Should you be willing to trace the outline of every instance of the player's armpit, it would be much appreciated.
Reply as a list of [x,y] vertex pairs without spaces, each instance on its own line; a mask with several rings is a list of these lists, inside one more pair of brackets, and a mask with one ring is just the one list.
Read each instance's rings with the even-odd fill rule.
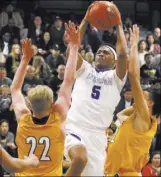
[[116,73],[118,77],[122,80],[124,78],[127,71],[127,63],[129,56],[127,53],[120,53],[118,54],[117,54],[116,69]]
[[117,74],[117,72],[115,69],[114,73],[114,77],[117,87],[120,93],[122,90],[123,86],[124,86],[127,79],[127,75],[128,75],[126,71],[124,78],[120,79]]

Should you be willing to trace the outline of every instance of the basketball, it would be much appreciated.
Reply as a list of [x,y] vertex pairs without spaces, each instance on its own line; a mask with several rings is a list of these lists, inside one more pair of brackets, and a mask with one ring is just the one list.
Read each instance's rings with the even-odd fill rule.
[[100,30],[106,30],[110,29],[116,25],[120,22],[120,16],[119,11],[116,6],[116,5],[110,2],[106,1],[98,1],[100,2],[96,2],[90,10],[89,13],[89,20],[92,26],[93,26]]

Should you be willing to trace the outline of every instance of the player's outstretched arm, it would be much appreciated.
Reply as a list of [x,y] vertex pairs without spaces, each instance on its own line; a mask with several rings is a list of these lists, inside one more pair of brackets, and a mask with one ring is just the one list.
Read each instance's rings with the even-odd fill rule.
[[34,155],[30,155],[32,156],[25,158],[27,159],[19,159],[11,157],[1,146],[0,148],[0,162],[2,166],[6,171],[11,173],[16,172],[21,172],[27,169],[37,167],[39,163],[39,162],[38,158]]
[[128,53],[128,48],[126,40],[123,29],[122,21],[121,20],[121,16],[119,11],[116,6],[116,10],[117,10],[120,17],[119,20],[117,27],[117,37],[116,50],[117,54],[116,69],[117,76],[122,80],[124,77],[127,71],[127,64],[129,56]]
[[84,34],[86,31],[87,27],[89,23],[89,13],[91,9],[94,5],[95,4],[99,1],[96,1],[94,2],[89,6],[83,19],[81,22],[80,27],[79,25],[80,35],[80,40],[82,41]]
[[[95,1],[95,2],[91,4],[88,8],[86,13],[82,21],[81,22],[80,27],[79,25],[80,37],[80,41],[82,41],[84,35],[87,29],[87,27],[89,23],[89,14],[90,10],[97,1]],[[78,57],[77,68],[78,71],[81,67],[83,62],[83,60],[82,56],[78,53]]]
[[133,25],[133,31],[131,28],[130,31],[131,45],[130,52],[129,69],[129,77],[131,85],[133,98],[134,98],[135,106],[139,115],[138,117],[139,117],[144,120],[144,121],[148,123],[149,127],[151,124],[151,122],[150,115],[147,103],[144,97],[140,82],[140,72],[139,65],[138,50],[139,32],[139,27],[138,29],[137,25]]
[[74,24],[70,22],[69,21],[69,25],[65,24],[66,32],[69,43],[70,50],[69,55],[66,66],[65,71],[64,80],[60,88],[57,101],[56,102],[54,108],[63,116],[61,116],[63,121],[65,120],[67,112],[70,106],[71,100],[71,95],[72,89],[75,79],[76,68],[77,64],[78,56],[78,52],[80,44],[80,34],[79,29],[76,29]]
[[11,90],[12,102],[13,108],[18,122],[20,119],[25,114],[31,113],[30,112],[26,105],[24,97],[21,91],[22,86],[24,81],[24,79],[26,72],[27,66],[34,53],[31,43],[31,40],[29,39],[23,39],[25,40],[21,40],[22,49],[23,53],[21,61],[19,66],[16,72],[11,86]]

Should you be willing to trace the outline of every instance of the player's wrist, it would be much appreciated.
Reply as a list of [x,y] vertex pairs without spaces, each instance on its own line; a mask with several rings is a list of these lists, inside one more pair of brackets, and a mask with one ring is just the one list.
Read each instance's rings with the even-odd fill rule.
[[74,43],[69,43],[70,48],[74,48],[75,49],[79,48],[80,44]]

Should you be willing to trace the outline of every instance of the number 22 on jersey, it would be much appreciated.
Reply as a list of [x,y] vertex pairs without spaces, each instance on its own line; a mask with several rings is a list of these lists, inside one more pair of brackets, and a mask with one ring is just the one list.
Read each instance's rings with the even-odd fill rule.
[[38,140],[34,137],[27,137],[26,142],[27,144],[31,144],[31,148],[30,148],[28,156],[30,156],[32,153],[33,155],[37,147],[37,145],[44,145],[44,148],[40,157],[40,161],[50,161],[51,159],[49,155],[48,157],[48,152],[50,148],[50,139],[47,137],[40,137]]

